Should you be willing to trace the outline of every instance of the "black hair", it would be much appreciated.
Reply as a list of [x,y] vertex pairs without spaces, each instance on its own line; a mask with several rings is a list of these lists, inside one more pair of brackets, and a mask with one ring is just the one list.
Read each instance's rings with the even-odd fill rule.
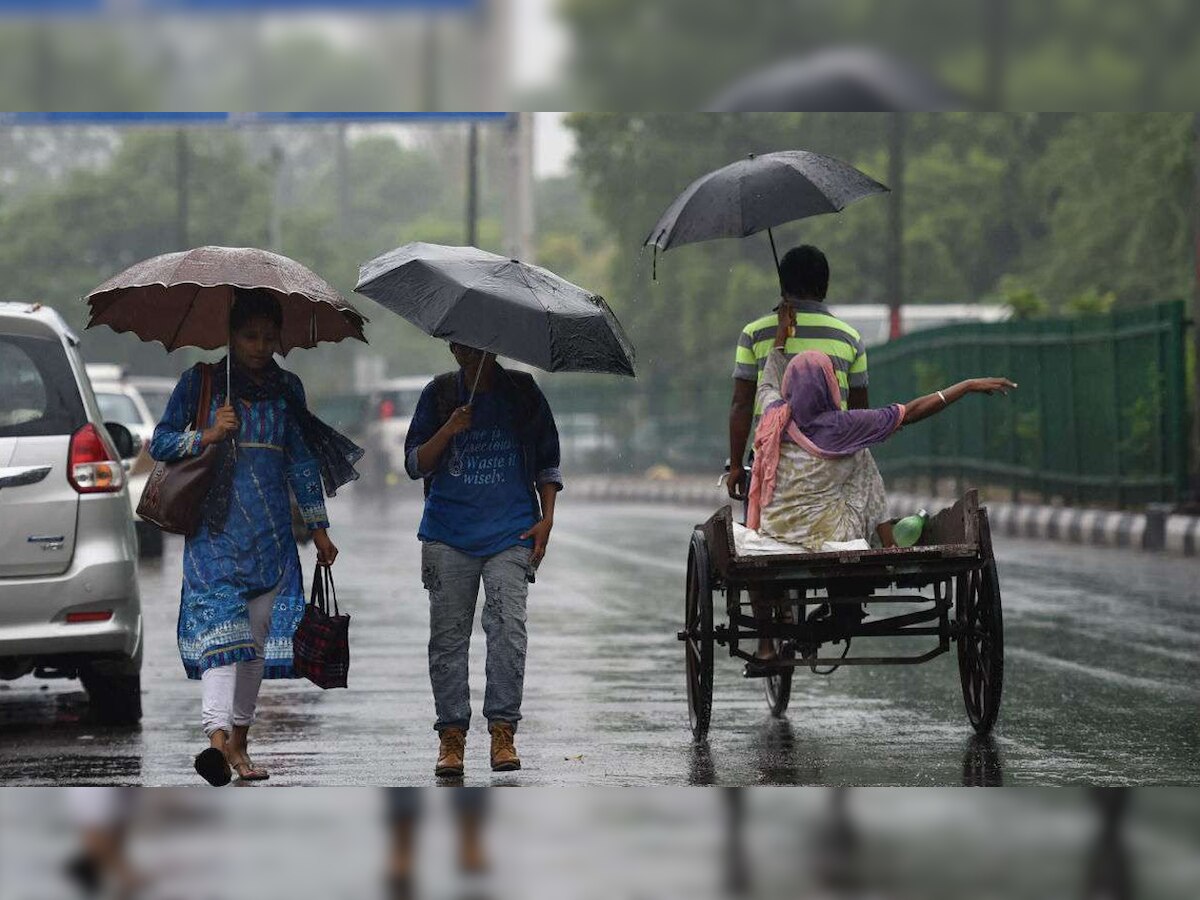
[[788,251],[780,262],[779,275],[782,289],[785,294],[797,298],[810,298],[825,299],[828,287],[830,275],[828,261],[822,251],[811,245],[801,245]]
[[230,314],[230,331],[238,331],[250,321],[259,318],[267,318],[278,328],[282,329],[283,317],[281,305],[276,296],[268,290],[239,288],[235,287],[233,291],[234,301]]

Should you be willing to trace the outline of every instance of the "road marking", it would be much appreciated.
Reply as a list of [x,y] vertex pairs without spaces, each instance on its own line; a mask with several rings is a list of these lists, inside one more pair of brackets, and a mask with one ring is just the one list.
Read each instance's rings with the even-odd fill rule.
[[592,540],[556,533],[552,535],[551,546],[556,543],[564,543],[569,546],[587,551],[599,556],[605,557],[629,564],[634,563],[683,577],[686,567],[682,560],[672,562],[647,554],[610,548],[599,544]]

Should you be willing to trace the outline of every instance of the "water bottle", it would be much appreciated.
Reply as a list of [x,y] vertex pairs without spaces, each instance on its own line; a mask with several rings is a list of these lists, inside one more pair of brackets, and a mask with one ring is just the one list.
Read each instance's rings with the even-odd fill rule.
[[925,509],[921,509],[917,514],[907,516],[899,520],[893,527],[893,536],[896,546],[905,548],[914,546],[920,538],[929,516]]

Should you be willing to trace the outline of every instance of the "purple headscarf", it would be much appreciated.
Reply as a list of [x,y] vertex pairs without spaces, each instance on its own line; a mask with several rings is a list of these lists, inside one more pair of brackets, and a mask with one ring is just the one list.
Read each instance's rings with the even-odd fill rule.
[[747,528],[759,529],[762,509],[769,505],[774,495],[782,440],[791,440],[810,454],[825,459],[844,458],[886,440],[903,422],[905,410],[904,404],[894,404],[881,409],[841,410],[840,389],[829,356],[819,351],[806,351],[794,357],[788,365],[781,387],[782,399],[768,406],[760,419],[754,441],[754,461],[748,501]]
[[785,437],[804,447],[807,451],[823,458],[845,457],[882,442],[895,432],[904,418],[904,405],[894,404],[880,409],[842,410],[839,385],[829,356],[819,351],[804,351],[791,360],[784,375],[781,392],[789,410],[791,420],[784,433]]

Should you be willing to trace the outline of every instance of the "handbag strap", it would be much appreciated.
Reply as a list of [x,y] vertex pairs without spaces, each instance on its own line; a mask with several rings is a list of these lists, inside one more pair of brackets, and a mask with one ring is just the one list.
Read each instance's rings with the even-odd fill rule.
[[337,602],[336,593],[330,566],[317,565],[314,573],[310,595],[310,604],[321,610],[325,615],[329,616],[329,602],[332,601],[335,616],[340,616],[340,609]]
[[325,589],[324,581],[321,575],[321,567],[317,566],[314,572],[310,592],[309,604],[327,615],[328,611],[327,599]]
[[340,616],[340,611],[337,600],[335,587],[332,575],[332,566],[318,566],[323,572],[325,583],[325,593],[328,600],[332,600],[334,612],[334,616]]
[[201,431],[205,429],[208,424],[212,394],[212,365],[200,363],[201,379],[200,392],[194,422],[194,430]]

